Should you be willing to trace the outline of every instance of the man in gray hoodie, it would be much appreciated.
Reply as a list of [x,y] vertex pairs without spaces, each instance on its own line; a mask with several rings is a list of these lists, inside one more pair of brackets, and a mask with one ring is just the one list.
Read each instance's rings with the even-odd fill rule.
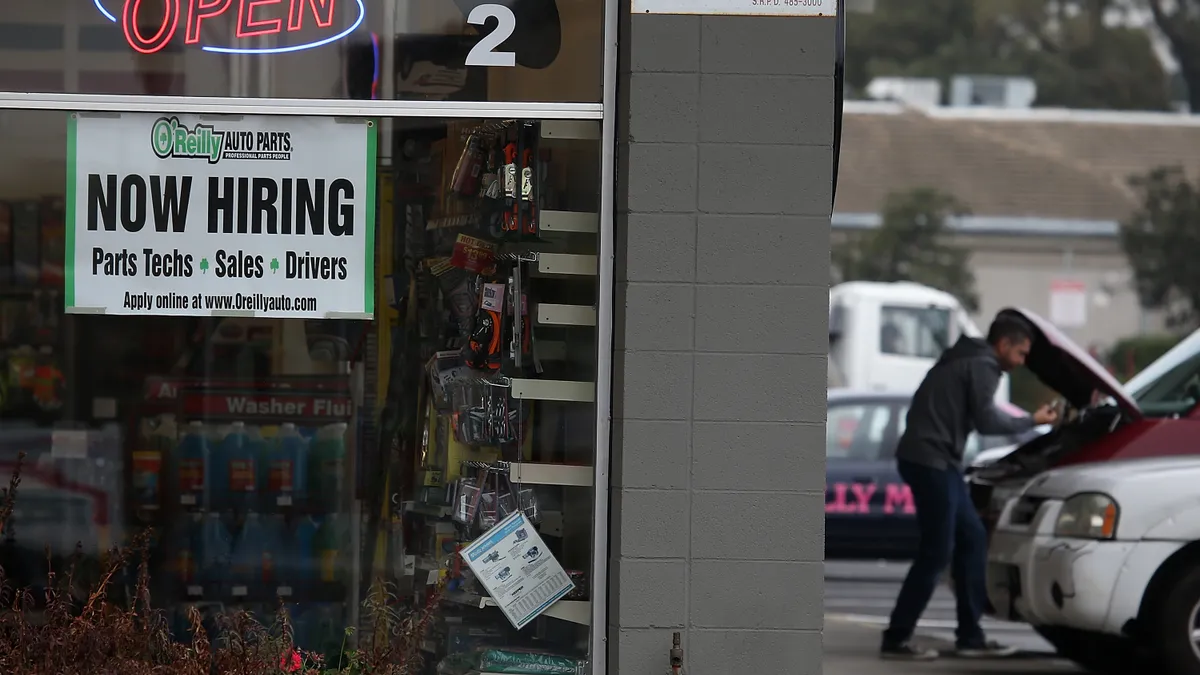
[[965,441],[972,431],[992,435],[1013,435],[1056,420],[1057,412],[1045,405],[1031,417],[1012,417],[999,410],[993,401],[1002,373],[1023,365],[1032,345],[1035,330],[1016,312],[1001,312],[993,321],[986,340],[964,336],[942,354],[914,395],[896,454],[899,472],[912,491],[920,537],[920,547],[900,591],[880,648],[883,659],[933,660],[939,655],[936,651],[915,647],[910,641],[919,620],[935,590],[942,572],[951,565],[957,604],[956,654],[961,657],[1000,657],[1012,655],[1016,650],[987,640],[979,623],[986,600],[986,530],[974,507],[962,473]]

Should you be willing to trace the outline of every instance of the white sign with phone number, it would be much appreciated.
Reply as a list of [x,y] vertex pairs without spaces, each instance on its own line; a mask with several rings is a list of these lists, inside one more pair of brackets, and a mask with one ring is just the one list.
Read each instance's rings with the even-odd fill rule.
[[838,0],[632,0],[633,13],[654,14],[691,14],[736,15],[799,16],[808,17],[836,17]]

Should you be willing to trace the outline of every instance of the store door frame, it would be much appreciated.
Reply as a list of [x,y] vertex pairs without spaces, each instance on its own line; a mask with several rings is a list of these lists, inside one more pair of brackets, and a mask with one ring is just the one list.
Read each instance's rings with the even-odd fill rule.
[[455,102],[164,96],[0,92],[0,110],[37,110],[65,112],[140,112],[190,114],[334,116],[378,118],[385,129],[388,118],[525,119],[591,121],[601,122],[601,174],[597,269],[597,316],[593,488],[592,564],[589,577],[591,589],[590,659],[594,675],[607,674],[609,512],[611,436],[614,269],[615,110],[617,78],[618,0],[604,0],[604,44],[602,103],[480,102]]

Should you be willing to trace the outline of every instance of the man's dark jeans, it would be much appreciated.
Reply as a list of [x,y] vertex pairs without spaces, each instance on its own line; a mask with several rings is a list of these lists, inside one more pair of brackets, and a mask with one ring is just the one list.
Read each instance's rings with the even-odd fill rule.
[[903,583],[884,638],[885,645],[898,645],[910,639],[947,566],[951,565],[957,604],[957,641],[959,646],[981,645],[985,639],[979,622],[986,602],[986,563],[987,537],[985,528],[973,505],[963,476],[956,468],[936,469],[904,460],[898,460],[899,473],[912,490],[920,538],[919,550]]

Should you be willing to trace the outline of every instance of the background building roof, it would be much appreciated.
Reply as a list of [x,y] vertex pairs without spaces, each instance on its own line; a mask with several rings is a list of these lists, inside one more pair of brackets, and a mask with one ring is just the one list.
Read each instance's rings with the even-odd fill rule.
[[959,197],[976,216],[1103,221],[1122,220],[1136,207],[1136,197],[1128,184],[1128,177],[1161,166],[1179,165],[1200,177],[1200,117],[1168,113],[1121,113],[1033,109],[1009,110],[970,108],[915,109],[891,103],[847,102],[843,125],[843,141],[836,209],[839,213],[877,214],[889,192],[929,186]]

